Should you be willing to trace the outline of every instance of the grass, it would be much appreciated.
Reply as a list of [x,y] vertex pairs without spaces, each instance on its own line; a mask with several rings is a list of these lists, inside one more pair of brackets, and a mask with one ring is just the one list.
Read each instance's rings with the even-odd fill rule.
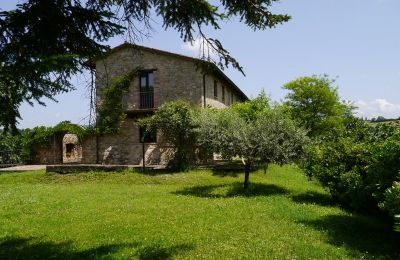
[[384,222],[376,218],[347,212],[332,203],[328,194],[318,185],[308,181],[297,168],[289,166],[272,166],[266,176],[261,171],[250,175],[250,191],[242,191],[242,174],[202,171],[194,171],[187,173],[154,175],[150,176],[137,173],[86,173],[65,175],[47,174],[42,171],[22,173],[0,173],[0,259],[45,259],[49,258],[76,259],[112,258],[127,259],[203,258],[208,259],[255,259],[329,259],[370,258],[387,259],[399,257],[399,239]]

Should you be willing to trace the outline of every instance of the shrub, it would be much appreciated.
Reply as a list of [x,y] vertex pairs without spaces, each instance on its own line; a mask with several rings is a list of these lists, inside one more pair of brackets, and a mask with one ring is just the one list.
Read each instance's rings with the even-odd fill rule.
[[17,135],[15,136],[12,135],[8,133],[3,133],[1,134],[0,135],[0,164],[17,164],[22,163],[23,158],[22,157],[22,141],[21,137]]
[[394,182],[392,186],[385,191],[383,200],[379,205],[381,208],[385,210],[394,218],[395,226],[396,231],[400,232],[400,182]]
[[379,205],[381,208],[385,210],[392,216],[400,215],[400,182],[394,182],[392,186],[385,191],[383,200]]
[[393,185],[394,182],[400,180],[400,131],[398,126],[394,125],[383,125],[374,127],[361,120],[354,118],[348,118],[343,129],[337,129],[318,140],[311,146],[307,148],[307,159],[304,165],[305,171],[308,176],[316,178],[332,195],[335,199],[343,205],[359,210],[373,211],[378,209],[378,204],[384,200],[386,190]]
[[158,130],[162,133],[162,137],[160,141],[173,146],[175,150],[174,156],[170,161],[168,165],[169,168],[175,171],[186,171],[190,169],[194,163],[195,157],[196,131],[197,124],[195,119],[197,110],[187,102],[180,100],[177,101],[164,103],[156,112],[153,116],[139,120],[139,124],[145,127],[148,133]]

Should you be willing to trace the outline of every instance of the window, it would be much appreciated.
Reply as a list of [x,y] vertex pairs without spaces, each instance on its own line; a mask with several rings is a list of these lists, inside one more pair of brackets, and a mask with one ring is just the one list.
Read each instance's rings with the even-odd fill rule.
[[217,99],[218,97],[218,83],[215,79],[214,81],[214,98]]
[[142,90],[146,90],[146,91],[150,90],[154,88],[154,72],[152,71],[142,71],[140,74],[140,89]]
[[153,131],[149,133],[145,133],[145,128],[143,127],[139,127],[139,139],[140,143],[143,143],[143,137],[144,139],[144,143],[156,143],[157,141],[157,132],[155,131]]
[[225,102],[225,86],[222,86],[222,102]]
[[139,79],[140,89],[140,108],[143,109],[154,108],[154,72],[152,71],[142,71],[140,75],[140,81]]

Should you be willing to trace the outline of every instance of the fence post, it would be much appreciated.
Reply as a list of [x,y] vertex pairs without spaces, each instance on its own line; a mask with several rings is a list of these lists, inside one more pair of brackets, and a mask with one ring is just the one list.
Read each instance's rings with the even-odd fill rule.
[[145,172],[145,138],[146,132],[145,130],[142,138],[142,156],[143,158],[142,171]]

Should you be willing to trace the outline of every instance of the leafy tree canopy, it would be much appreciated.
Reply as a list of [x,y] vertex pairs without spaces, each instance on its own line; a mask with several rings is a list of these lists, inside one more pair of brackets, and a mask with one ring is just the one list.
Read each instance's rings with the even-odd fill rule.
[[164,103],[156,112],[153,116],[140,119],[139,124],[146,128],[147,134],[157,130],[162,133],[161,140],[159,138],[158,142],[174,146],[175,151],[174,158],[169,163],[169,167],[174,170],[181,171],[185,171],[189,169],[195,159],[194,149],[195,149],[197,121],[195,119],[198,113],[198,110],[188,103],[178,99],[177,101]]
[[[208,149],[215,153],[221,154],[225,159],[230,159],[237,156],[241,157],[245,167],[245,176],[244,187],[248,188],[250,166],[256,163],[263,163],[267,165],[271,163],[283,164],[301,158],[303,151],[303,147],[307,140],[305,133],[302,129],[298,128],[294,122],[281,112],[280,108],[269,108],[267,100],[265,100],[265,94],[261,94],[258,98],[233,107],[220,110],[212,109],[202,111],[200,118],[198,138],[199,145]],[[264,103],[262,110],[251,110],[259,107]]]
[[258,115],[259,114],[270,110],[271,106],[270,105],[270,99],[266,94],[264,90],[262,90],[260,94],[255,98],[246,102],[238,103],[234,103],[232,106],[233,109],[239,113],[240,117],[249,122],[256,119]]
[[289,15],[273,14],[269,9],[276,0],[234,1],[178,0],[69,0],[27,0],[17,5],[15,10],[0,12],[0,123],[6,131],[10,129],[16,132],[15,124],[19,116],[18,108],[23,101],[29,102],[36,101],[44,105],[40,98],[45,97],[52,99],[55,94],[69,91],[74,88],[69,81],[71,76],[82,71],[87,66],[85,62],[88,58],[104,53],[109,47],[104,43],[110,38],[119,35],[125,35],[131,42],[147,35],[151,28],[151,14],[154,13],[162,18],[164,29],[172,28],[177,30],[184,41],[192,41],[199,35],[205,40],[208,46],[218,54],[220,61],[213,61],[221,67],[231,65],[242,72],[241,67],[237,61],[222,45],[218,39],[208,37],[202,32],[207,25],[215,29],[220,29],[220,23],[234,16],[254,30],[263,30],[269,27],[273,27],[290,19]]
[[314,137],[319,136],[336,127],[340,126],[344,118],[351,113],[352,107],[348,104],[341,102],[336,88],[333,86],[334,80],[329,79],[326,75],[323,76],[301,77],[284,85],[283,88],[290,91],[287,95],[285,105],[290,109],[288,109],[293,119],[298,120],[309,131],[309,135]]

